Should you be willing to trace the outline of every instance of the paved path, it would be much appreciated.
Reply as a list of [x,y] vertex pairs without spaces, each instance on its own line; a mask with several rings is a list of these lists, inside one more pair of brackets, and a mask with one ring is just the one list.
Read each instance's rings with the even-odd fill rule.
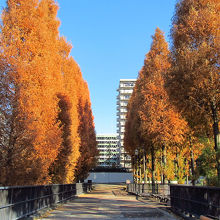
[[151,220],[155,219],[162,220],[173,220],[178,219],[170,214],[160,209],[158,204],[145,200],[137,200],[135,196],[127,194],[123,189],[126,186],[114,185],[110,185],[100,184],[95,186],[95,190],[88,194],[81,195],[76,199],[69,202],[61,206],[47,214],[48,215],[42,218],[45,220],[78,219],[139,219],[147,219]]

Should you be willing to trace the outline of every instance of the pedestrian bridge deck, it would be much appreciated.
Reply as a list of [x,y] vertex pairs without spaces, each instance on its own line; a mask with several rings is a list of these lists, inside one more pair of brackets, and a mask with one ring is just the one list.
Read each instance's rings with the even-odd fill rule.
[[56,209],[46,213],[42,219],[46,220],[59,219],[156,219],[171,220],[178,219],[177,217],[165,211],[163,206],[155,202],[149,200],[145,200],[139,199],[136,196],[127,194],[127,193],[124,189],[126,185],[117,185],[101,184],[97,184],[92,192],[78,196],[77,198],[65,204],[58,206]]

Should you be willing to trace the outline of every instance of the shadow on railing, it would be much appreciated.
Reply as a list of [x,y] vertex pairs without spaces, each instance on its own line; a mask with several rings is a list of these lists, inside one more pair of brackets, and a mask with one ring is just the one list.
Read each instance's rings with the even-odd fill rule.
[[218,187],[191,186],[185,185],[170,185],[170,190],[171,206],[173,210],[182,213],[186,216],[192,217],[193,216],[198,217],[202,215],[216,219],[220,219],[220,188]]
[[74,184],[62,184],[50,185],[28,186],[20,186],[4,187],[0,187],[0,220],[11,220],[23,218],[31,215],[42,209],[52,207],[59,203],[63,202],[72,198],[77,195],[91,191],[92,187],[92,183],[78,183]]

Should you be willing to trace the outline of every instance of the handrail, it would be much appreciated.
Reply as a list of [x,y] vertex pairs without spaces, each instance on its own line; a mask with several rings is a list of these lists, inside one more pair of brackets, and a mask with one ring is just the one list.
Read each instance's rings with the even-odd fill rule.
[[218,187],[195,186],[181,185],[174,185],[170,184],[170,190],[171,206],[173,210],[180,213],[184,213],[184,215],[186,215],[200,217],[201,215],[210,217],[216,219],[220,219],[220,188]]
[[48,185],[26,186],[18,186],[4,187],[0,187],[0,220],[13,220],[23,218],[31,215],[42,209],[51,207],[58,203],[60,203],[64,201],[72,198],[84,192],[90,191],[93,183],[78,183],[74,184],[62,184]]

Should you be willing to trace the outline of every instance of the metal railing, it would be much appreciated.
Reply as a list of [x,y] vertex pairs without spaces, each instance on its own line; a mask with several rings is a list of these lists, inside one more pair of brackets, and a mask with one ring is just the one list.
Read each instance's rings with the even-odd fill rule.
[[127,192],[137,194],[137,195],[150,194],[148,195],[157,194],[163,196],[169,196],[170,192],[169,189],[169,185],[155,184],[149,184],[147,183],[143,184],[129,183],[131,184],[127,184]]
[[63,202],[72,198],[78,195],[86,192],[92,189],[92,183],[78,183],[74,184],[62,184],[50,185],[28,186],[20,186],[4,187],[0,187],[0,220],[13,220],[23,218],[31,215],[42,209],[52,207],[56,204]]
[[183,185],[170,185],[170,190],[171,206],[174,211],[180,212],[186,215],[200,217],[198,216],[202,215],[216,219],[220,219],[220,188],[218,187],[191,186]]

